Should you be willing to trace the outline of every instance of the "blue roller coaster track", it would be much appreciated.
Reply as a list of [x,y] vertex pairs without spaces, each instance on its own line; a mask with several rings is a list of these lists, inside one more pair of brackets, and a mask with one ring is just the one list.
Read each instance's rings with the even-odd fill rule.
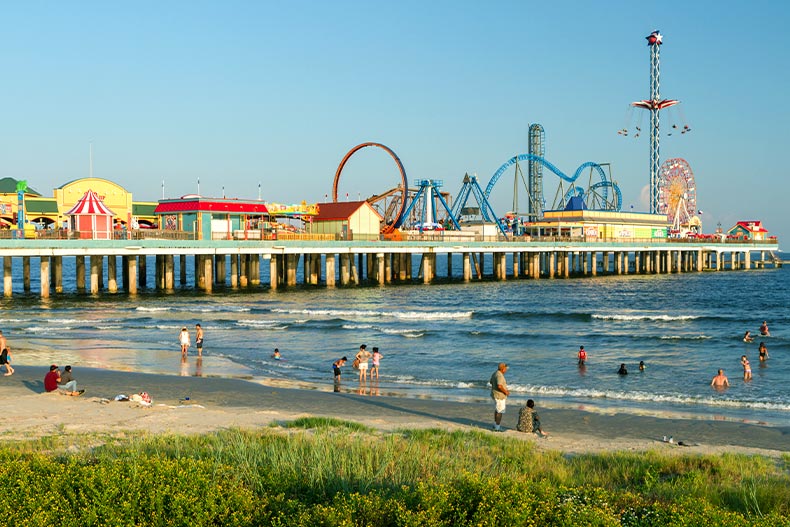
[[[616,200],[611,208],[605,210],[621,211],[622,205],[622,195],[618,186],[608,179],[603,169],[599,164],[592,162],[586,162],[579,166],[571,178],[550,162],[539,156],[527,153],[514,156],[502,165],[493,175],[488,184],[484,193],[486,198],[490,197],[491,191],[501,176],[510,167],[518,162],[531,161],[538,162],[561,179],[571,184],[571,187],[564,196],[566,202],[571,196],[576,195],[583,197],[593,191],[599,192],[604,201],[608,203],[608,193],[611,188]],[[574,185],[577,180],[587,168],[597,171],[601,180],[590,186],[588,190]],[[489,217],[485,208],[483,214],[487,221],[496,221]]]

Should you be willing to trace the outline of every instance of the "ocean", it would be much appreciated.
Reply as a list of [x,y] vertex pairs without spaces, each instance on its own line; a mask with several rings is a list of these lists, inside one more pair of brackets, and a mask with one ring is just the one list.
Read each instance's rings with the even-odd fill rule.
[[[0,301],[0,326],[12,347],[14,364],[47,365],[52,363],[150,373],[241,377],[288,386],[333,390],[331,363],[345,354],[350,364],[344,369],[341,390],[357,393],[472,401],[488,401],[488,380],[499,362],[509,363],[507,378],[514,405],[533,397],[543,407],[579,408],[590,411],[744,421],[777,425],[790,423],[790,306],[790,269],[769,269],[657,275],[630,275],[559,279],[458,282],[334,288],[300,286],[272,291],[265,287],[253,291],[216,288],[211,296],[189,288],[165,294],[147,290],[132,298],[124,294],[78,295],[72,292],[45,299],[20,293]],[[360,386],[350,362],[362,343],[380,348],[382,356],[380,381]],[[186,363],[182,363],[177,336],[184,325],[193,335],[196,322],[205,329],[204,360],[197,361],[193,343]],[[721,392],[709,387],[718,367],[724,369],[731,386]],[[64,287],[73,291],[73,262],[64,258]],[[745,353],[752,364],[753,380],[744,382],[740,358]],[[576,359],[580,344],[588,351],[588,365],[580,369]],[[761,364],[757,350],[763,340],[770,358]],[[758,327],[766,319],[772,336],[759,337]],[[741,341],[746,329],[756,335],[753,344]],[[627,364],[628,376],[616,374],[621,362]],[[271,359],[273,349],[278,347],[284,360]],[[647,365],[643,373],[637,368],[640,359]],[[15,289],[22,281],[15,275]]]

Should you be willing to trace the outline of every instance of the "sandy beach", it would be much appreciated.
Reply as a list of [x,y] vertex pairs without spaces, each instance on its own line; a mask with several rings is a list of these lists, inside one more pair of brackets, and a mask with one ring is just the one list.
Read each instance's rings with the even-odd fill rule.
[[[0,413],[0,430],[6,440],[21,440],[60,434],[90,434],[119,435],[131,433],[159,433],[195,434],[230,428],[253,429],[306,416],[324,416],[358,422],[383,431],[405,428],[436,428],[448,430],[491,430],[492,408],[490,404],[379,396],[348,391],[333,393],[329,382],[325,389],[303,387],[293,388],[229,378],[183,377],[93,369],[75,368],[75,377],[86,392],[81,398],[43,392],[43,379],[47,366],[17,366],[15,375],[0,379],[0,395],[6,403],[4,412]],[[551,437],[542,439],[514,431],[520,400],[513,400],[502,423],[508,429],[502,436],[534,441],[541,449],[562,451],[569,454],[614,451],[643,451],[652,449],[681,453],[746,453],[776,457],[790,450],[790,426],[776,427],[726,421],[665,418],[627,414],[608,415],[581,410],[540,409],[542,421]],[[153,397],[153,404],[147,407],[113,400],[119,394],[129,395],[147,391]],[[662,436],[671,436],[689,446],[663,443]],[[356,380],[346,383],[350,389],[356,385]]]

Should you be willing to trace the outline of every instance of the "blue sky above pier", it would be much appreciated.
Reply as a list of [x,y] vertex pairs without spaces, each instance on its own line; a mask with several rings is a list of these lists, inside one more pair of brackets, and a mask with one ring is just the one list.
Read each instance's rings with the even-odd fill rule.
[[[464,173],[476,173],[483,185],[508,158],[527,151],[528,124],[541,123],[546,132],[546,158],[569,175],[586,160],[611,164],[613,176],[623,191],[624,210],[647,211],[648,137],[619,136],[616,131],[639,120],[629,116],[628,103],[649,97],[649,63],[645,35],[658,28],[664,36],[661,57],[661,96],[683,102],[673,120],[690,125],[692,133],[661,137],[661,158],[684,157],[694,170],[705,232],[731,227],[738,220],[761,219],[773,235],[790,236],[786,150],[790,112],[785,98],[790,72],[784,40],[790,5],[783,2],[661,2],[650,7],[629,2],[416,2],[241,2],[6,2],[1,13],[0,56],[3,72],[0,88],[0,177],[23,179],[45,195],[65,182],[89,175],[89,144],[94,144],[93,175],[115,181],[133,192],[136,200],[154,200],[166,198],[199,191],[204,195],[257,199],[259,182],[264,200],[281,202],[324,201],[331,192],[335,170],[348,149],[367,141],[381,142],[398,153],[411,179],[439,179],[453,196],[459,191]],[[393,162],[382,150],[363,149],[352,158],[343,174],[339,190],[353,200],[392,188],[400,182]],[[494,192],[494,207],[500,215],[512,208],[513,175],[501,178]],[[558,179],[546,175],[545,198],[551,203]]]

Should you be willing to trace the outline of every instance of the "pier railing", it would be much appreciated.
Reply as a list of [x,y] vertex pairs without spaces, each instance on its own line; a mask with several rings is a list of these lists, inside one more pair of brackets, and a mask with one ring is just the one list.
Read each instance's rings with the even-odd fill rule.
[[[758,243],[772,245],[778,245],[777,237],[770,237],[764,240],[751,240],[747,238],[716,237],[682,238],[607,238],[583,236],[521,236],[485,235],[460,231],[423,231],[422,233],[403,231],[394,241],[423,242],[443,242],[460,243],[467,242],[526,243],[531,242],[554,243],[607,243],[654,244],[658,243],[679,244],[697,243],[731,245],[744,245]],[[339,234],[304,233],[263,230],[234,230],[230,232],[215,232],[210,235],[212,240],[258,241],[379,241],[386,242],[390,239],[375,235],[351,235],[345,238]],[[148,239],[171,240],[197,240],[196,232],[153,229],[141,229],[131,230],[121,229],[110,232],[110,239],[121,240],[144,240]],[[76,231],[68,229],[25,230],[25,239],[65,240],[107,239],[90,231]],[[21,233],[15,229],[1,229],[0,239],[21,239]]]

